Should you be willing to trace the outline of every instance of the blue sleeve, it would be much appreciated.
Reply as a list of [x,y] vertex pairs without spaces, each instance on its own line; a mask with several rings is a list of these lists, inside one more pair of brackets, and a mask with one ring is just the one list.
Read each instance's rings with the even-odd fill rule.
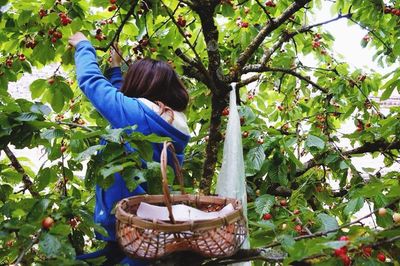
[[121,117],[123,117],[123,111],[124,95],[118,91],[102,73],[98,65],[95,50],[89,41],[81,41],[76,46],[75,56],[76,72],[79,86],[88,99],[101,114],[106,119],[114,126],[118,127]]
[[106,72],[106,76],[109,80],[112,85],[119,90],[121,88],[123,80],[122,75],[121,68],[119,67],[112,67],[114,68],[109,68]]

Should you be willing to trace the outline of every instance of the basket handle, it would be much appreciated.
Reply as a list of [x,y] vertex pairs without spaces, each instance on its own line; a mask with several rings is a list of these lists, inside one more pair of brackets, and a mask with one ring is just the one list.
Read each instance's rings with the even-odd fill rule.
[[180,185],[180,189],[182,194],[185,194],[184,189],[183,180],[183,176],[181,168],[178,160],[176,156],[174,147],[172,143],[165,141],[163,147],[160,157],[161,170],[162,180],[162,186],[165,204],[166,204],[169,214],[170,221],[174,224],[175,222],[172,211],[172,202],[171,197],[168,186],[167,171],[167,152],[168,148],[171,151],[175,173],[176,176]]

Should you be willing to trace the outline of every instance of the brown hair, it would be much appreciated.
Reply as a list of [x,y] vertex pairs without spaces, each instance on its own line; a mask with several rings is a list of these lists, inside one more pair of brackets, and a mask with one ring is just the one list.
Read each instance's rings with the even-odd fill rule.
[[165,62],[151,59],[142,59],[134,62],[129,68],[120,91],[126,96],[136,98],[142,97],[154,102],[160,102],[176,111],[184,111],[188,105],[189,97],[188,93],[184,85],[170,65]]

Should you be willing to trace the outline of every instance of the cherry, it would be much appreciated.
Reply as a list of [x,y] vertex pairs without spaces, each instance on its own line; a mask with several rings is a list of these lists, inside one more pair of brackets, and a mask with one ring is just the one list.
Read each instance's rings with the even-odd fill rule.
[[111,12],[117,9],[117,6],[115,5],[110,5],[112,6],[108,7],[108,11]]
[[382,262],[385,262],[386,261],[386,257],[384,253],[380,252],[377,254],[377,259]]
[[13,62],[12,58],[8,58],[6,61],[6,66],[9,68],[11,68],[13,64]]
[[114,5],[117,1],[118,0],[109,0],[110,4]]
[[55,79],[54,78],[50,78],[47,80],[48,84],[52,85],[53,83],[54,85]]
[[186,25],[186,20],[182,17],[184,16],[180,15],[178,17],[177,24],[181,27],[185,27]]
[[293,211],[293,214],[297,215],[300,214],[300,210],[296,209]]
[[61,153],[63,153],[67,150],[67,146],[63,145],[62,145],[60,149]]
[[151,47],[150,49],[150,53],[151,51],[153,53],[157,51],[157,48],[153,47]]
[[267,1],[265,4],[266,6],[271,7],[275,7],[276,5],[273,1],[269,0],[271,1]]
[[391,13],[391,10],[393,10],[389,7],[385,7],[384,9],[384,13],[387,14]]
[[56,37],[52,37],[51,40],[52,43],[56,43],[57,42],[57,38]]
[[48,216],[49,217],[44,218],[42,221],[42,228],[46,230],[47,230],[51,227],[53,226],[54,222],[53,218],[52,218]]
[[222,112],[223,117],[224,116],[228,116],[229,114],[229,108],[227,107],[225,107]]
[[349,237],[345,236],[341,236],[339,239],[339,241],[349,241]]
[[53,35],[53,37],[57,39],[61,39],[62,37],[62,33],[58,31],[54,31],[52,35]]
[[248,131],[244,131],[242,134],[243,139],[244,138],[247,138],[249,136],[249,132]]
[[25,55],[24,54],[20,54],[19,57],[20,62],[21,61],[25,61],[26,59]]
[[322,38],[320,34],[318,32],[317,35],[316,33],[314,37],[316,41],[317,40],[318,40]]
[[259,144],[263,144],[264,143],[264,139],[260,137],[259,139],[258,137],[257,143]]
[[263,220],[268,220],[272,219],[272,215],[269,213],[267,213],[263,215]]
[[280,200],[280,205],[284,207],[285,206],[287,206],[287,201],[285,199],[281,199],[283,200]]
[[382,217],[385,216],[387,212],[386,208],[379,208],[378,213],[378,215]]
[[281,105],[280,105],[277,107],[279,111],[283,111],[284,109],[285,108]]
[[321,45],[322,44],[318,41],[313,41],[312,43],[312,47],[315,49],[320,47]]
[[189,32],[187,30],[184,34],[187,38],[191,38],[192,36],[193,35]]
[[250,8],[246,7],[244,7],[244,11],[246,15],[247,14],[250,12]]
[[48,15],[47,10],[44,10],[42,7],[39,11],[39,15],[41,19],[42,18]]
[[248,93],[247,96],[248,101],[249,100],[253,100],[254,98],[254,94],[252,93]]
[[244,21],[240,22],[240,27],[244,28],[248,28],[249,24],[248,22],[242,22]]
[[348,254],[347,253],[347,247],[345,246],[342,247],[334,250],[334,252],[335,256],[339,256],[337,257],[344,255]]
[[294,230],[298,233],[301,233],[303,229],[301,225],[299,224],[297,224],[294,229],[296,229]]
[[340,257],[344,265],[347,266],[351,265],[351,260],[349,256],[345,255],[341,255]]
[[396,223],[400,223],[400,214],[398,213],[394,213],[392,217],[394,222]]
[[370,257],[372,253],[372,248],[370,247],[363,247],[362,249],[363,253],[366,257]]

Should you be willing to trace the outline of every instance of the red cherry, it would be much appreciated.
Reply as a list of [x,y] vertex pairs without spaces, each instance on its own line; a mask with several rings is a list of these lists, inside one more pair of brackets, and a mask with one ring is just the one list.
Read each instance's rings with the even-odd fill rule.
[[78,223],[77,219],[75,218],[71,218],[68,222],[68,223],[71,227],[72,228],[76,228],[76,227]]
[[47,80],[48,84],[52,85],[53,83],[54,85],[55,79],[54,78],[50,78]]
[[272,1],[268,1],[264,4],[267,6],[270,7],[274,7],[277,5]]
[[67,146],[63,145],[62,145],[60,149],[61,153],[63,153],[67,150]]
[[43,219],[42,222],[42,228],[47,230],[51,227],[53,226],[54,222],[53,218],[49,217],[47,217]]
[[318,40],[322,38],[320,34],[318,33],[317,34],[316,33],[314,37],[316,37],[314,38]]
[[340,256],[340,257],[344,265],[347,266],[351,265],[351,261],[350,257],[346,255],[344,255]]
[[242,134],[243,139],[244,138],[247,138],[249,136],[249,132],[248,131],[244,131]]
[[301,225],[299,224],[297,224],[294,229],[295,229],[296,232],[301,233],[303,229]]
[[347,247],[345,246],[342,247],[337,249],[336,248],[334,252],[335,256],[341,257],[339,256],[346,255],[347,253]]
[[111,5],[113,6],[108,7],[108,11],[112,12],[113,11],[117,9],[117,6],[115,5]]
[[151,47],[150,49],[150,53],[151,51],[153,53],[157,51],[157,48],[153,47]]
[[57,38],[56,37],[52,37],[51,40],[52,43],[56,43],[57,42]]
[[228,116],[229,114],[229,108],[227,107],[225,107],[222,112],[223,117],[224,116]]
[[377,259],[382,262],[385,262],[386,261],[386,257],[384,253],[380,252],[379,252],[377,256]]
[[279,111],[283,111],[284,109],[284,107],[280,105],[277,107]]
[[293,211],[293,214],[297,215],[300,214],[300,210],[296,209]]
[[261,145],[262,144],[264,143],[264,139],[260,137],[257,141],[257,143]]
[[392,9],[389,7],[385,7],[384,12],[386,14],[392,13],[391,12]]
[[349,237],[345,236],[341,236],[339,239],[339,241],[349,241]]
[[322,44],[318,41],[314,41],[312,42],[312,46],[315,50],[315,48],[319,48],[321,45]]
[[243,20],[240,24],[241,27],[244,28],[248,28],[249,24],[248,22],[243,22]]
[[26,59],[25,55],[24,54],[20,54],[19,57],[20,62],[21,61],[25,61]]
[[110,4],[114,5],[117,1],[115,0],[109,0]]
[[363,247],[362,249],[363,253],[366,257],[370,257],[372,253],[372,248],[370,247]]
[[287,206],[287,201],[285,199],[281,199],[283,200],[280,200],[280,205],[283,206]]
[[272,215],[269,213],[267,213],[263,215],[263,220],[268,220],[272,219]]

